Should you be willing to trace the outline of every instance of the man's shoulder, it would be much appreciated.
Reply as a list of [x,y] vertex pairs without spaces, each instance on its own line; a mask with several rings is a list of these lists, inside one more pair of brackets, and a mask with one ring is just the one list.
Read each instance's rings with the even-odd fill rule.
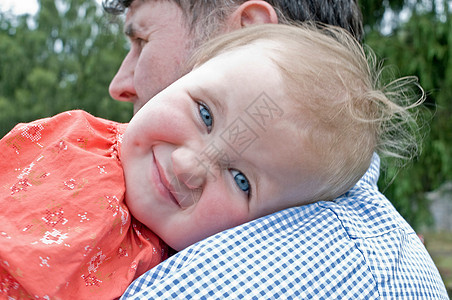
[[[331,202],[319,202],[308,205],[286,209],[217,234],[189,247],[170,258],[135,281],[126,292],[124,299],[188,297],[204,298],[281,298],[351,299],[355,298],[376,299],[391,289],[383,284],[388,281],[393,283],[395,291],[401,295],[404,291],[406,274],[416,267],[421,278],[437,281],[439,277],[438,273],[428,273],[427,267],[412,263],[418,261],[427,261],[428,267],[434,269],[433,263],[427,259],[428,255],[419,243],[397,225],[393,229],[390,225],[393,219],[399,219],[398,214],[387,199],[379,192],[376,183],[378,179],[379,158],[375,155],[369,170],[352,190]],[[380,261],[388,250],[396,256],[401,251],[405,252],[405,260]],[[436,286],[426,284],[407,292],[429,293]],[[410,243],[400,244],[409,239]],[[381,266],[385,272],[379,272]]]
[[[174,292],[183,289],[182,297],[193,295],[198,297],[233,298],[247,297],[252,298],[306,298],[320,296],[327,298],[336,298],[342,295],[354,298],[352,291],[335,291],[325,284],[335,276],[338,281],[347,278],[357,286],[362,286],[363,293],[370,297],[377,292],[372,277],[369,273],[364,259],[347,235],[333,211],[316,203],[306,206],[290,208],[220,233],[198,243],[180,252],[150,271],[133,283],[124,297],[138,296],[145,289],[147,295],[164,298],[171,298]],[[335,267],[340,274],[330,273]],[[349,276],[351,267],[356,276]]]

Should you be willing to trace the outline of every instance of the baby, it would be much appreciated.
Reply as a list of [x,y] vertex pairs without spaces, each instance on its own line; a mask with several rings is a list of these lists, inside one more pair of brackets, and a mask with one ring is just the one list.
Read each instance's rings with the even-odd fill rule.
[[375,151],[404,156],[412,154],[404,149],[416,149],[416,144],[401,123],[413,121],[408,109],[419,105],[423,99],[404,108],[386,97],[383,90],[377,90],[377,74],[368,63],[363,48],[341,29],[265,25],[231,33],[215,40],[205,47],[193,58],[194,70],[164,90],[137,113],[126,130],[121,156],[126,182],[126,202],[132,214],[173,248],[179,250],[213,234],[285,208],[334,199],[344,193],[358,181],[369,167],[372,156]]
[[0,282],[3,294],[15,298],[31,297],[112,299],[120,296],[131,281],[167,257],[167,245],[178,251],[218,232],[289,207],[334,199],[352,187],[367,170],[373,153],[380,150],[404,156],[393,150],[407,149],[401,138],[396,145],[387,140],[400,132],[400,136],[410,136],[400,124],[412,120],[408,110],[422,103],[422,98],[411,105],[401,106],[387,97],[384,90],[377,89],[377,71],[368,63],[362,47],[345,31],[333,27],[262,25],[232,32],[208,43],[192,59],[193,70],[149,101],[134,117],[128,125],[100,119],[81,111],[73,111],[27,124],[20,124],[0,141],[0,241]]

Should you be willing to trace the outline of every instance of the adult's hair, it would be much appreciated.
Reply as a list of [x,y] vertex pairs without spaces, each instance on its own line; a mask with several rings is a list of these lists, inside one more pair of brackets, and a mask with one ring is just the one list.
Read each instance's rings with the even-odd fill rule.
[[[278,17],[279,23],[284,24],[312,21],[338,26],[344,28],[354,35],[357,40],[361,40],[363,34],[362,15],[357,0],[264,0],[274,7]],[[172,1],[181,7],[189,27],[199,42],[204,41],[215,35],[216,31],[220,29],[226,18],[240,5],[248,0],[135,0],[137,1]],[[126,11],[130,6],[134,0],[103,0],[103,8],[109,13],[116,14],[120,14]]]
[[[296,108],[283,116],[298,127],[300,141],[304,148],[304,153],[316,158],[311,161],[302,160],[308,170],[313,170],[322,185],[313,201],[334,199],[355,185],[369,167],[373,153],[376,152],[385,157],[409,159],[418,154],[420,133],[416,118],[418,111],[414,109],[424,102],[424,94],[415,77],[409,77],[392,80],[382,75],[382,70],[370,48],[366,49],[346,31],[336,26],[320,25],[307,22],[298,26],[276,25],[269,24],[253,26],[222,35],[207,42],[195,52],[189,63],[196,67],[217,56],[241,48],[257,46],[268,52],[268,58],[278,66],[285,85],[286,99],[272,99],[276,103],[283,101],[293,101]],[[388,80],[389,84],[383,84],[381,80]]]

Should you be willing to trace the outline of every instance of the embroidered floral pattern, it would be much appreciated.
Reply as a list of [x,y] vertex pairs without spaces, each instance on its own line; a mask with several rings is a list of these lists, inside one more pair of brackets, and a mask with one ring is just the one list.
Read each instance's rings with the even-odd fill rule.
[[68,237],[68,234],[67,233],[63,234],[59,231],[55,229],[54,228],[52,232],[48,231],[44,234],[44,237],[40,239],[41,242],[48,245],[53,244],[62,244],[64,240]]
[[41,137],[41,133],[44,128],[45,127],[41,124],[38,124],[34,125],[26,126],[22,132],[22,136],[23,136],[34,142],[36,142],[40,140],[42,136]]

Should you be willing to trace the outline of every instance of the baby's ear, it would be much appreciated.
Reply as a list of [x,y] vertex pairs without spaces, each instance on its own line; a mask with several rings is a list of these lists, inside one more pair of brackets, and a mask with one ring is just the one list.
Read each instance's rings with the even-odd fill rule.
[[251,1],[247,1],[240,5],[229,17],[227,21],[227,29],[232,30],[239,29],[247,26],[261,24],[270,24],[268,23],[277,24],[278,22],[278,18],[275,10],[272,5],[265,1],[259,0],[253,0]]

